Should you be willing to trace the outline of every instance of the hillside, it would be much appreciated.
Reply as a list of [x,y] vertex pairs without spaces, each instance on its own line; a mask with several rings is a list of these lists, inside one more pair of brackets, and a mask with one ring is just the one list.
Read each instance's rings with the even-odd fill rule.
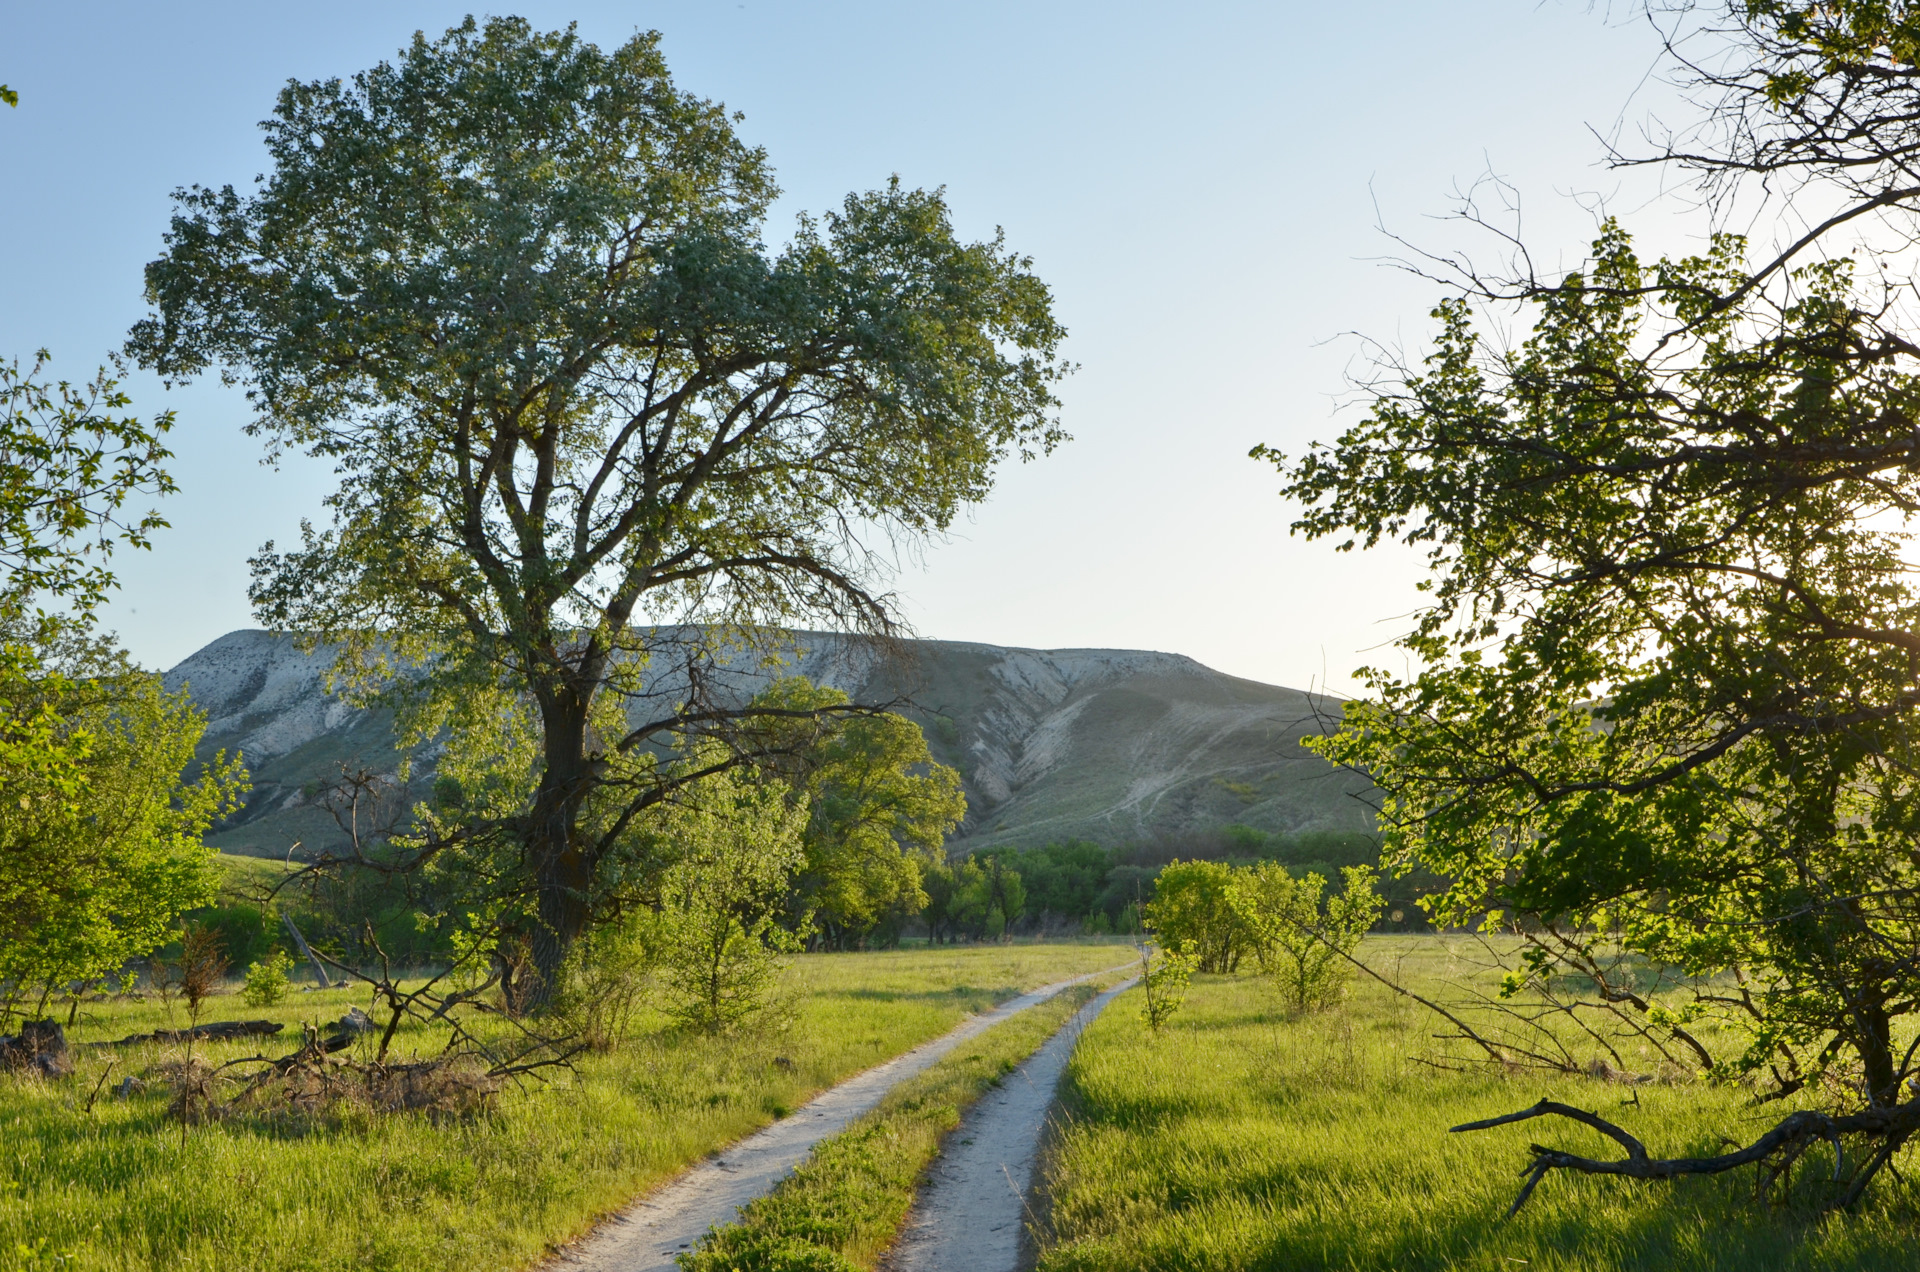
[[[1371,828],[1364,781],[1330,767],[1298,745],[1332,705],[1302,692],[1226,676],[1178,654],[1115,650],[1031,650],[947,641],[909,641],[885,651],[867,641],[802,632],[784,674],[801,674],[865,701],[897,701],[925,727],[934,754],[963,773],[970,811],[954,848],[1033,844],[1076,836],[1109,844],[1179,836],[1237,822],[1276,832]],[[205,747],[241,751],[256,783],[247,808],[209,839],[226,851],[279,856],[297,841],[314,847],[342,837],[319,801],[345,765],[392,773],[398,766],[388,717],[329,697],[323,682],[330,654],[302,655],[288,637],[244,629],[219,638],[165,674],[170,689],[185,685],[210,718]],[[745,662],[730,669],[740,693],[765,683],[775,672]],[[432,770],[430,753],[416,762],[415,790]]]

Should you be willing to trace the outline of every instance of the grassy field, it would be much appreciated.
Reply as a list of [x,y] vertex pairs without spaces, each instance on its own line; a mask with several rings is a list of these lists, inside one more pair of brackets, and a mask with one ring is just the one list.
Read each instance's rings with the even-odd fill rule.
[[[504,1091],[492,1113],[436,1123],[418,1115],[363,1115],[310,1124],[254,1118],[182,1129],[164,1114],[168,1096],[158,1083],[126,1101],[104,1094],[88,1113],[85,1100],[112,1055],[120,1058],[111,1080],[180,1058],[178,1046],[82,1052],[78,1077],[58,1084],[0,1079],[0,1269],[461,1269],[466,1272],[525,1267],[603,1214],[699,1157],[795,1108],[817,1090],[948,1029],[968,1014],[1036,985],[1115,965],[1131,951],[1120,945],[988,946],[799,958],[783,986],[796,1008],[787,1029],[715,1041],[653,1032],[615,1053],[582,1057],[577,1073]],[[277,1039],[197,1047],[213,1063],[259,1050],[277,1056],[297,1046],[297,1022],[335,1020],[351,1005],[369,1006],[364,990],[297,993],[281,1008],[246,1009],[236,996],[214,999],[204,1019],[275,1018],[296,1026]],[[170,1017],[157,1002],[87,1003],[72,1037],[80,1043],[186,1023],[177,1005]],[[425,1040],[401,1035],[400,1051]]]
[[[1140,1023],[1138,989],[1119,999],[1084,1035],[1066,1077],[1071,1114],[1048,1165],[1053,1221],[1040,1272],[1257,1272],[1268,1269],[1547,1269],[1559,1272],[1914,1268],[1920,1190],[1885,1174],[1862,1213],[1828,1218],[1818,1208],[1831,1152],[1810,1151],[1791,1204],[1774,1208],[1754,1202],[1752,1170],[1662,1185],[1551,1174],[1511,1224],[1500,1220],[1517,1191],[1532,1140],[1608,1159],[1620,1154],[1596,1132],[1557,1119],[1451,1136],[1451,1125],[1518,1110],[1545,1096],[1594,1111],[1638,1135],[1657,1156],[1725,1152],[1720,1136],[1747,1141],[1786,1111],[1778,1104],[1755,1107],[1743,1091],[1690,1084],[1625,1087],[1591,1079],[1442,1072],[1415,1060],[1439,1052],[1434,1018],[1372,982],[1355,983],[1350,1001],[1326,1013],[1290,1019],[1259,979],[1197,977],[1187,1006],[1157,1038]],[[1433,984],[1451,955],[1435,938],[1369,938],[1362,957],[1402,963],[1407,979]]]

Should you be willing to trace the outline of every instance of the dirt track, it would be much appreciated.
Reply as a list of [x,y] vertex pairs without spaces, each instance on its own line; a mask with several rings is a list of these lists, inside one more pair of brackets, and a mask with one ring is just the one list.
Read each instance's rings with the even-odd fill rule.
[[959,1044],[1074,985],[1111,973],[1113,968],[1048,985],[975,1016],[944,1035],[835,1086],[794,1113],[700,1163],[601,1224],[590,1235],[543,1264],[544,1272],[675,1272],[675,1256],[691,1248],[708,1229],[732,1221],[742,1206],[774,1188],[821,1140],[845,1129],[851,1122],[874,1108],[894,1085],[925,1070]]
[[1039,1148],[1060,1079],[1082,1029],[1121,992],[1135,983],[1132,979],[1096,997],[995,1090],[979,1101],[948,1140],[920,1193],[900,1240],[883,1263],[888,1272],[1013,1272],[1032,1263],[1027,1221]]

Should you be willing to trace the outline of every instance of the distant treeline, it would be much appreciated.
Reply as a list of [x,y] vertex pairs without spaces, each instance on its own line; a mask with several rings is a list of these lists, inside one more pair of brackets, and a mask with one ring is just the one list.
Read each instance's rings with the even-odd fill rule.
[[[930,905],[916,919],[874,934],[877,941],[891,943],[920,926],[937,942],[1042,932],[1129,933],[1140,931],[1140,910],[1154,898],[1156,880],[1164,866],[1179,859],[1245,864],[1276,861],[1297,877],[1312,872],[1333,883],[1344,866],[1378,867],[1380,837],[1368,832],[1321,830],[1279,835],[1240,824],[1113,847],[1079,839],[1039,846],[977,849],[950,863],[929,868],[923,881]],[[1376,885],[1389,905],[1378,926],[1387,930],[1411,930],[1426,926],[1416,900],[1437,882],[1421,873],[1401,878],[1382,873]]]
[[[916,914],[897,907],[862,938],[835,943],[814,935],[814,948],[891,947],[908,938],[926,937],[938,943],[997,939],[1006,935],[1137,933],[1162,868],[1176,860],[1218,861],[1238,865],[1267,861],[1280,863],[1296,876],[1315,873],[1336,887],[1343,866],[1377,866],[1380,838],[1367,832],[1321,830],[1279,835],[1247,826],[1230,826],[1111,847],[1077,839],[1037,847],[980,848],[945,863],[923,867],[921,882],[928,904]],[[402,885],[365,871],[342,878],[317,877],[282,892],[272,908],[231,896],[188,917],[220,930],[228,956],[237,969],[288,941],[275,912],[288,910],[313,946],[352,963],[373,963],[383,954],[399,966],[444,960],[450,950],[445,923],[432,916],[444,908],[417,879]],[[1410,931],[1426,926],[1416,898],[1435,884],[1423,873],[1400,878],[1382,872],[1376,885],[1388,904],[1378,928]]]

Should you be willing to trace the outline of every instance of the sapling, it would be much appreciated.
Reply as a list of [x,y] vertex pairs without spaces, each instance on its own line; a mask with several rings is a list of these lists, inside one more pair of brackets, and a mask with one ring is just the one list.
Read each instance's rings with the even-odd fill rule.
[[1177,948],[1156,949],[1146,945],[1141,945],[1142,982],[1145,999],[1141,1017],[1156,1035],[1183,1004],[1197,959],[1193,941],[1184,939]]

